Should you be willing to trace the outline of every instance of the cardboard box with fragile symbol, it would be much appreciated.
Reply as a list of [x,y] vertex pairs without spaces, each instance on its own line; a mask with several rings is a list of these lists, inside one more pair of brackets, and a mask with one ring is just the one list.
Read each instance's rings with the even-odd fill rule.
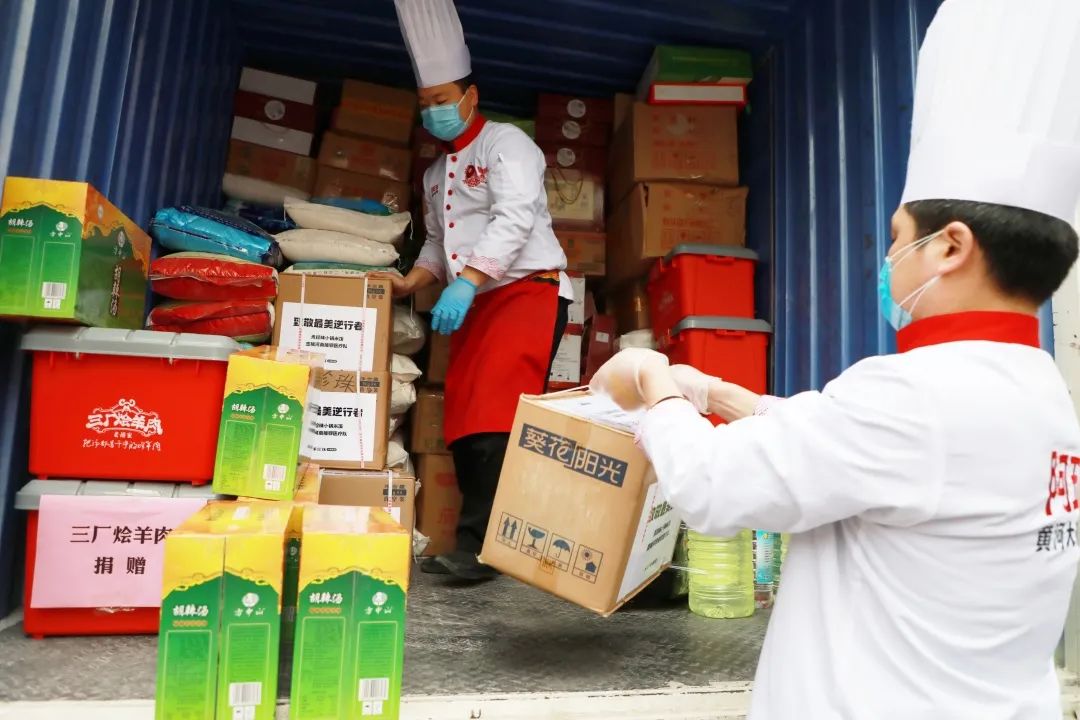
[[635,416],[622,412],[607,399],[581,392],[522,398],[519,404],[481,556],[483,562],[512,577],[607,617],[648,585],[670,564],[680,523],[677,513],[664,499],[654,472],[643,453],[634,443]]

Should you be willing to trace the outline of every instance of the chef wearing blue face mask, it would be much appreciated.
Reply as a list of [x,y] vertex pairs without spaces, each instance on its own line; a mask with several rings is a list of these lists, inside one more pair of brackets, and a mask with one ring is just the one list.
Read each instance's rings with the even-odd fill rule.
[[475,558],[482,546],[519,395],[542,393],[574,293],[564,271],[567,259],[552,229],[544,183],[545,159],[537,145],[517,126],[487,121],[478,109],[479,92],[471,77],[471,60],[453,0],[395,0],[399,21],[414,68],[424,128],[444,143],[444,152],[425,173],[423,198],[426,240],[413,269],[403,278],[393,279],[396,297],[404,297],[435,283],[448,284],[432,312],[433,331],[450,335],[450,355],[445,387],[444,438],[453,455],[463,501],[457,536],[458,550],[423,566],[430,572],[445,570],[467,579],[482,579],[492,574]]

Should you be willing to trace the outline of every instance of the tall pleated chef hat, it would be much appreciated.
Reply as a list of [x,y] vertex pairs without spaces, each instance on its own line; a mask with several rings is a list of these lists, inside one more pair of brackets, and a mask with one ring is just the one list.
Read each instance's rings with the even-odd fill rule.
[[411,59],[418,88],[427,88],[459,80],[471,75],[471,58],[453,0],[395,0],[396,11],[403,37]]
[[919,53],[908,171],[902,202],[933,199],[976,201],[1034,210],[1073,224],[1080,195],[1080,0],[946,0],[932,20]]

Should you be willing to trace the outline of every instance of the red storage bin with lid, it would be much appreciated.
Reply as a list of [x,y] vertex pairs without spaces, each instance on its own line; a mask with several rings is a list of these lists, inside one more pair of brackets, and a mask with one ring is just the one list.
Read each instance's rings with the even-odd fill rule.
[[33,590],[38,551],[39,508],[43,495],[88,496],[111,496],[122,502],[124,497],[196,498],[208,501],[216,497],[208,487],[195,487],[187,484],[147,483],[133,483],[108,481],[52,480],[32,480],[15,494],[15,509],[27,512],[26,558],[23,597],[23,627],[26,634],[37,639],[48,636],[87,635],[152,634],[158,632],[160,607],[100,607],[40,608],[33,605]]
[[648,287],[653,328],[657,338],[665,337],[683,318],[695,316],[720,316],[746,318],[754,318],[754,273],[758,255],[751,250],[742,247],[714,245],[683,244],[676,247],[663,259],[655,263],[651,272]]
[[39,477],[66,477],[189,482],[201,485],[212,480],[228,356],[241,348],[235,341],[219,336],[96,328],[38,327],[24,335],[22,349],[34,352],[30,412],[30,473]]
[[742,318],[707,316],[694,316],[683,319],[666,334],[658,338],[660,348],[669,358],[672,364],[688,364],[705,373],[738,385],[759,394],[767,393],[768,344],[773,328],[765,321]]

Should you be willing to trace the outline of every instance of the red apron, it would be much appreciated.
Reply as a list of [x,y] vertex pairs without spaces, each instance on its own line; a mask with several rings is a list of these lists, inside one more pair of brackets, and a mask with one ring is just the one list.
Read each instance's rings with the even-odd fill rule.
[[546,385],[558,308],[559,273],[544,273],[526,278],[477,296],[461,329],[451,335],[449,362],[445,385],[444,435],[447,446],[463,437],[479,433],[510,433],[519,397],[523,394],[541,394]]

